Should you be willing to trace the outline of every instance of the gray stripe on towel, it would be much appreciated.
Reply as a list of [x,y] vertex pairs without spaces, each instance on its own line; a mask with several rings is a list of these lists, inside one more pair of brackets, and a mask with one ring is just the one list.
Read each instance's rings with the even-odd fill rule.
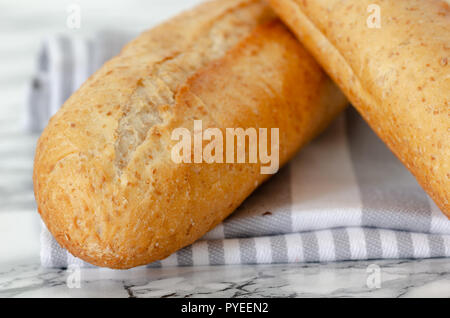
[[403,258],[410,258],[414,257],[414,248],[411,236],[411,233],[407,232],[396,232],[396,236],[397,240],[398,256],[400,259]]
[[178,265],[181,266],[192,266],[193,264],[193,254],[191,245],[186,247],[180,250],[176,253],[177,261]]
[[161,268],[162,266],[162,265],[161,261],[156,261],[154,262],[153,262],[147,265],[146,267],[149,268]]
[[61,98],[59,107],[61,107],[68,98],[72,95],[73,91],[73,77],[75,73],[73,68],[75,63],[74,58],[74,50],[71,39],[67,37],[58,37],[57,39],[62,56],[62,63],[60,71],[60,77],[62,85]]
[[60,246],[58,242],[52,237],[52,244],[51,242],[52,247],[50,255],[51,263],[55,265],[55,267],[67,267],[68,263],[67,260],[67,256],[68,252],[62,248]]
[[445,255],[445,245],[444,240],[442,236],[436,235],[429,235],[428,238],[428,243],[430,251],[430,257],[441,257]]
[[318,241],[315,232],[308,232],[306,233],[302,233],[301,235],[303,247],[304,257],[305,262],[317,262],[320,260],[319,249]]
[[381,259],[383,255],[380,234],[378,229],[369,229],[365,228],[367,229],[363,229],[364,234],[366,243],[367,257],[367,259]]
[[255,241],[252,237],[247,239],[239,239],[240,260],[242,264],[255,264],[257,263],[256,252],[256,248]]
[[207,241],[208,248],[209,260],[210,265],[221,265],[225,264],[224,251],[223,241],[219,240],[216,240],[212,241]]
[[286,239],[284,235],[279,235],[281,236],[274,236],[270,237],[271,248],[272,254],[272,263],[287,263],[288,261],[287,244]]
[[351,259],[351,253],[349,237],[346,229],[337,229],[332,231],[333,238],[334,242],[335,250],[335,255],[336,261],[344,260],[348,260]]

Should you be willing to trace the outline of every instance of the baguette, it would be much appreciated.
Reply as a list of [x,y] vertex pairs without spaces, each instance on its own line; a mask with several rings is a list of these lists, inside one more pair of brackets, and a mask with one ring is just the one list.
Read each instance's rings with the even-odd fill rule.
[[39,212],[48,228],[60,245],[76,256],[94,265],[120,269],[130,268],[163,259],[179,249],[193,243],[234,211],[268,176],[260,173],[261,161],[255,164],[203,163],[175,163],[171,158],[171,150],[175,143],[170,134],[179,127],[187,127],[192,133],[194,120],[202,120],[204,127],[216,127],[222,130],[231,127],[279,128],[279,160],[282,165],[303,145],[325,128],[328,124],[347,104],[345,97],[265,3],[258,0],[221,0],[202,4],[143,34],[126,46],[119,55],[108,62],[87,81],[64,105],[51,120],[38,141],[34,170],[34,188]]
[[424,189],[434,200],[444,214],[450,217],[450,14],[449,3],[437,0],[381,0],[376,2],[380,9],[381,23],[380,28],[369,28],[367,21],[373,0],[269,0],[272,7],[292,29],[307,48],[335,81],[377,134],[412,173]]

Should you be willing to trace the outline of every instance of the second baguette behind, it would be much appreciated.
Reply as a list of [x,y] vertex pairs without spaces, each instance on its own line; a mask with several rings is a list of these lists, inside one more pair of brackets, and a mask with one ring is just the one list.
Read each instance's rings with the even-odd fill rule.
[[[385,0],[376,2],[369,0],[270,0],[272,6],[335,81],[378,135],[417,179],[420,184],[446,215],[450,218],[450,7],[447,2],[440,0]],[[380,28],[372,28],[367,25],[368,11],[375,4],[380,10]]]

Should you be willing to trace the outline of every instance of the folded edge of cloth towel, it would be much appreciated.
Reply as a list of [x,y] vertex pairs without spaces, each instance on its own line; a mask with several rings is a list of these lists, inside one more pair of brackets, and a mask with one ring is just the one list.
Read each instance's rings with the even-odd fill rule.
[[[417,259],[443,257],[450,257],[450,235],[440,235],[367,228],[341,228],[326,230],[261,237],[241,238],[218,240],[199,241],[173,254],[167,258],[147,265],[147,267],[160,267],[210,265],[265,264],[344,261],[357,260],[392,259]],[[64,268],[75,265],[85,268],[95,268],[95,267],[73,256],[66,250],[60,247],[44,226],[41,236],[41,243],[44,247],[41,253],[41,262],[44,267],[55,268]]]

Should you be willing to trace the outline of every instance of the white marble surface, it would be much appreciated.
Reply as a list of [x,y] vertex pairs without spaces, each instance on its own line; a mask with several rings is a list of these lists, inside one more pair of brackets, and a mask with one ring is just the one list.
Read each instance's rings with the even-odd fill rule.
[[[72,273],[62,270],[43,270],[39,264],[39,220],[34,201],[31,176],[34,148],[38,136],[26,134],[23,130],[26,86],[34,70],[35,57],[42,38],[51,33],[60,32],[71,32],[83,35],[102,29],[118,28],[129,30],[141,30],[199,1],[195,0],[109,1],[89,1],[85,0],[69,1],[52,0],[30,1],[0,1],[0,102],[0,297],[230,297],[301,297],[324,296],[347,297],[357,296],[368,297],[378,296],[397,297],[450,297],[450,261],[445,259],[414,261],[349,262],[319,265],[315,264],[263,266],[241,266],[147,269],[120,271],[85,269],[79,272],[80,288],[69,288],[65,281]],[[79,30],[68,30],[66,24],[66,7],[72,3],[79,3],[82,10],[82,24]],[[380,267],[381,288],[370,289],[367,285],[368,274],[366,268],[375,262]]]
[[0,269],[0,297],[177,297],[188,298],[211,297],[227,298],[238,297],[401,297],[450,297],[450,266],[448,260],[441,259],[417,261],[382,261],[376,262],[380,270],[380,286],[372,285],[371,274],[366,269],[375,262],[345,262],[326,264],[278,265],[262,266],[223,266],[152,269],[141,268],[127,271],[117,271],[102,269],[84,269],[79,272],[80,282],[78,286],[72,278],[79,274],[73,271],[55,270],[44,270],[35,261]]

